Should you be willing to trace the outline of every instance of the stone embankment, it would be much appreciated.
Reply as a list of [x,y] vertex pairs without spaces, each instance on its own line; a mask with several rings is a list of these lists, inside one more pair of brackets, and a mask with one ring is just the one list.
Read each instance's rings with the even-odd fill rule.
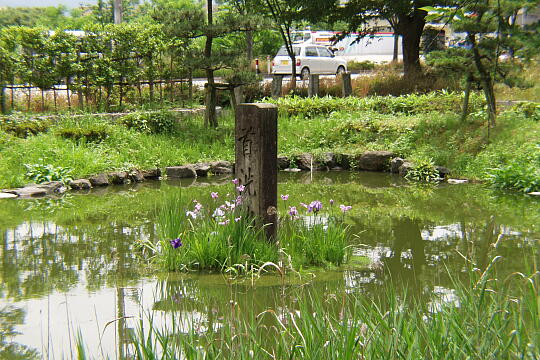
[[[394,153],[386,151],[369,151],[359,155],[355,155],[328,153],[315,157],[306,153],[293,157],[278,156],[278,170],[289,171],[308,171],[351,170],[385,172],[391,172],[404,176],[415,166],[412,162],[396,157]],[[0,198],[25,198],[38,197],[62,193],[68,190],[84,190],[111,185],[117,185],[161,179],[163,174],[160,168],[148,170],[116,171],[96,175],[71,181],[68,185],[58,181],[39,184],[31,184],[22,188],[4,190],[0,191]],[[187,178],[206,177],[212,175],[233,175],[235,165],[227,161],[215,161],[177,166],[165,167],[165,175],[169,178]],[[446,179],[451,171],[438,165],[437,170],[441,180]],[[449,179],[448,183],[457,183],[466,182],[466,180]]]

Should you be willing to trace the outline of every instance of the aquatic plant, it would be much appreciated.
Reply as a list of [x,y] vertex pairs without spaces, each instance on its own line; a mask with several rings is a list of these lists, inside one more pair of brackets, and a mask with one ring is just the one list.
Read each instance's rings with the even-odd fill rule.
[[403,284],[391,283],[385,285],[385,295],[373,299],[358,293],[317,296],[303,286],[299,287],[295,303],[282,308],[268,309],[258,314],[239,316],[245,310],[233,301],[218,323],[212,323],[215,327],[202,327],[195,318],[181,330],[174,319],[192,311],[188,304],[176,303],[171,323],[160,328],[149,319],[150,327],[144,330],[142,321],[131,342],[139,359],[153,359],[156,353],[163,354],[163,359],[183,358],[190,359],[212,358],[235,359],[290,359],[295,358],[318,359],[389,359],[399,358],[414,359],[474,359],[503,358],[537,359],[540,355],[540,321],[538,272],[529,275],[517,273],[505,279],[494,278],[494,267],[501,257],[497,257],[482,271],[470,268],[464,279],[452,276],[455,288],[442,295],[432,291],[428,301],[418,299],[413,292],[398,295],[395,289]]
[[[350,254],[348,246],[350,237],[343,221],[343,215],[334,217],[332,205],[328,214],[322,213],[323,205],[321,201],[316,200],[304,205],[305,211],[302,215],[295,206],[290,206],[286,216],[279,221],[278,236],[277,242],[273,243],[267,240],[264,230],[264,224],[250,214],[243,204],[243,194],[245,187],[235,178],[233,182],[237,195],[226,194],[222,203],[218,192],[210,192],[207,206],[194,199],[187,208],[180,196],[167,199],[159,211],[158,226],[159,242],[155,244],[147,241],[141,243],[152,252],[150,258],[167,270],[205,270],[222,271],[240,266],[246,272],[258,271],[265,263],[279,263],[280,254],[286,253],[295,267],[312,266],[338,266],[346,262]],[[289,195],[280,195],[283,201],[288,201]],[[341,205],[349,210],[350,206]]]

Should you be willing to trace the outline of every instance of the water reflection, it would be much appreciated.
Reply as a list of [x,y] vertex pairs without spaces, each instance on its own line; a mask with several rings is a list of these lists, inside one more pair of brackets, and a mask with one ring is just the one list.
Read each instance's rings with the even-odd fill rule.
[[325,204],[331,199],[354,207],[347,220],[356,240],[355,253],[371,258],[371,265],[364,269],[343,272],[327,271],[292,280],[283,289],[279,279],[269,276],[257,281],[233,281],[220,275],[190,274],[158,274],[157,279],[142,258],[136,241],[143,239],[157,240],[155,218],[161,197],[181,190],[186,203],[195,198],[204,202],[210,191],[231,192],[230,179],[200,179],[191,184],[185,181],[152,182],[128,186],[94,190],[88,194],[75,193],[60,198],[3,202],[0,211],[0,300],[2,331],[0,350],[13,351],[12,358],[29,358],[39,351],[42,357],[50,356],[72,358],[75,351],[75,335],[80,329],[90,355],[97,357],[128,358],[133,351],[129,338],[140,328],[147,334],[149,323],[146,312],[151,311],[153,323],[166,325],[178,333],[212,330],[219,332],[224,318],[233,312],[238,316],[252,316],[271,308],[279,314],[297,311],[296,302],[299,297],[308,296],[340,299],[350,293],[359,293],[375,298],[384,298],[384,285],[391,281],[401,285],[394,290],[416,294],[427,311],[436,311],[444,303],[457,303],[449,276],[460,276],[465,266],[485,267],[496,254],[506,259],[497,269],[501,274],[529,270],[538,254],[540,207],[534,200],[494,194],[477,186],[422,188],[411,187],[400,178],[374,173],[329,173],[280,174],[280,193],[291,194],[288,202],[280,202],[281,211],[292,205],[319,199]]

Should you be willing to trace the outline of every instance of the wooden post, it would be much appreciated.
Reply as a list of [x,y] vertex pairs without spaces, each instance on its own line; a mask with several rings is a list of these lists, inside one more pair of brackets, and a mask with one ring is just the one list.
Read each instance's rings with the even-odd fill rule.
[[309,78],[308,97],[315,97],[319,95],[319,85],[320,83],[318,74],[310,74]]
[[351,74],[349,73],[345,73],[341,74],[342,79],[342,83],[343,97],[347,97],[352,95],[352,89]]
[[6,114],[7,112],[7,108],[5,91],[5,87],[2,85],[0,88],[0,111],[2,114]]
[[230,87],[230,92],[231,106],[236,113],[237,105],[244,102],[243,90],[243,86],[239,86],[235,87]]
[[277,98],[281,96],[282,90],[283,75],[273,75],[272,80],[272,94],[271,94],[273,98]]
[[265,227],[266,236],[269,241],[276,241],[277,221],[277,127],[278,110],[275,104],[238,104],[236,114],[235,139],[235,175],[246,189],[242,193],[243,201],[250,213],[262,220]]

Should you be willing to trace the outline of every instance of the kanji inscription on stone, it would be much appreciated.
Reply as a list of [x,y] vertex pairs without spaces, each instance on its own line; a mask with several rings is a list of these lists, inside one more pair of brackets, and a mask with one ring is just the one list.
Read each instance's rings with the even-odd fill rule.
[[261,219],[265,227],[265,231],[269,240],[275,241],[276,237],[277,221],[277,122],[278,113],[277,108],[274,104],[239,104],[236,113],[235,138],[235,169],[236,177],[245,188],[243,193],[244,203],[252,214]]

